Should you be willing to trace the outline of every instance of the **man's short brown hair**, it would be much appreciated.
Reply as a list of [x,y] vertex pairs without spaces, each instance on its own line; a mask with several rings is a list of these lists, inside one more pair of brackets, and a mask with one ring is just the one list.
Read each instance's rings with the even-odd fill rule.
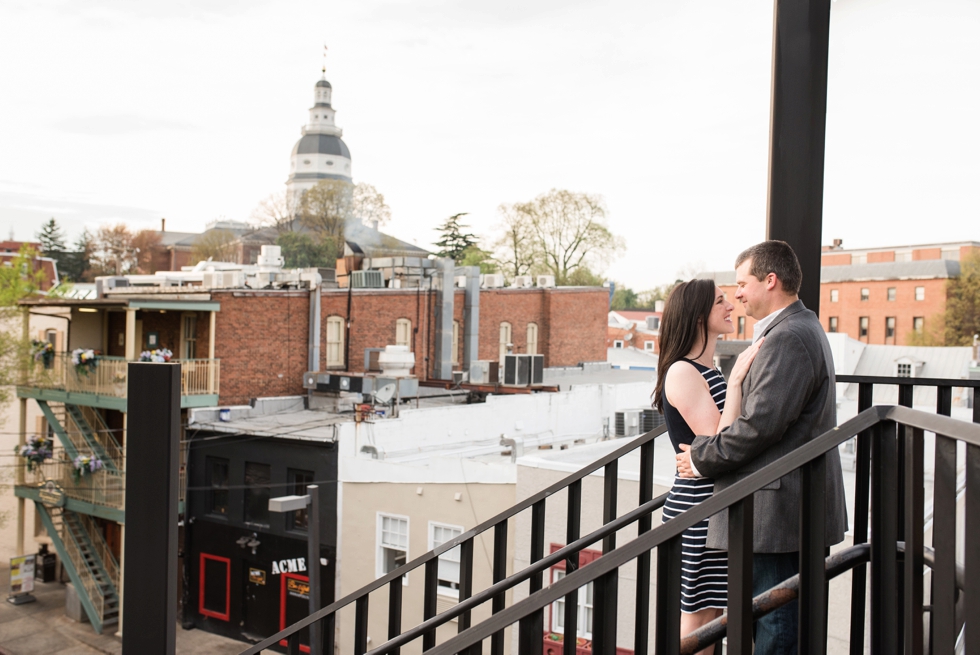
[[798,294],[802,280],[802,272],[797,256],[789,244],[779,240],[768,240],[750,247],[743,251],[736,259],[735,268],[739,267],[747,260],[752,260],[749,273],[759,280],[764,280],[769,273],[774,273],[781,283],[785,294]]

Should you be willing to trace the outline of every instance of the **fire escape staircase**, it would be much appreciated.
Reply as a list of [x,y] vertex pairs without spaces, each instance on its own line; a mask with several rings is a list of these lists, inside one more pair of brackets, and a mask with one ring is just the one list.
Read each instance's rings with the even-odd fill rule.
[[69,576],[83,608],[96,633],[101,634],[107,626],[118,622],[120,604],[119,591],[119,565],[91,517],[61,508],[49,508],[40,503],[35,503],[35,507],[53,542],[60,560]]
[[[243,651],[240,655],[255,655],[284,642],[289,654],[301,652],[300,637],[313,622],[321,624],[319,652],[358,655],[398,655],[404,647],[418,648],[430,655],[472,655],[480,652],[503,655],[509,629],[518,655],[618,655],[617,629],[631,623],[633,655],[691,655],[727,639],[728,655],[751,655],[753,621],[792,601],[800,602],[800,652],[819,653],[828,649],[828,581],[850,570],[850,653],[861,653],[868,638],[873,652],[926,654],[980,653],[980,523],[980,381],[839,376],[837,382],[859,384],[858,415],[667,522],[654,526],[652,513],[662,507],[666,496],[653,497],[654,440],[665,433],[665,425],[635,438],[592,464]],[[754,493],[798,469],[801,479],[800,574],[753,598],[751,593]],[[727,614],[687,636],[680,633],[681,542],[684,531],[724,509],[728,511],[729,547]],[[856,449],[853,545],[829,556],[822,527],[826,510],[826,455],[844,445]],[[548,641],[545,618],[564,599],[564,634],[578,634],[579,596],[590,583],[594,587],[590,643],[583,646],[575,639]],[[459,602],[441,611],[437,599],[440,556],[459,548]],[[593,474],[602,475],[602,527],[582,536],[583,480]],[[635,508],[617,516],[620,459],[639,455],[639,497]],[[925,437],[927,431],[934,434],[932,549],[924,543]],[[565,547],[546,553],[546,514],[555,495],[566,532]],[[953,386],[971,388],[974,423],[950,419]],[[477,545],[482,538],[490,542],[492,585],[474,589]],[[509,531],[516,527],[531,536],[525,566],[520,569],[507,553]],[[937,414],[911,410],[914,386],[937,387]],[[899,406],[872,406],[874,384],[899,385]],[[335,649],[337,616],[353,608],[353,632],[343,638],[352,648]],[[621,568],[635,567],[626,588],[636,591],[630,612],[619,609]],[[422,622],[403,629],[403,605],[421,604]],[[387,634],[372,642],[368,634],[372,616],[388,625]],[[580,552],[601,543],[602,556],[580,567]],[[958,445],[965,449],[965,486],[958,485]],[[544,576],[550,568],[564,563],[565,575],[548,585]],[[961,529],[968,549],[964,564],[957,560],[956,542]],[[923,570],[931,570],[930,602],[924,604]],[[404,587],[405,574],[423,575],[423,584]],[[528,592],[523,597],[507,598],[521,586]],[[478,620],[473,615],[476,608],[491,612]]]
[[72,461],[80,455],[93,455],[102,461],[104,469],[111,474],[118,475],[122,469],[121,447],[96,410],[72,404],[50,405],[47,401],[37,400],[39,407]]

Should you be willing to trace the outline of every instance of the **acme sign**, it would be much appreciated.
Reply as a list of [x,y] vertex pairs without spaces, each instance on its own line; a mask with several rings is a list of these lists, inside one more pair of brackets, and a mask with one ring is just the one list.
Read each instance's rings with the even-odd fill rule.
[[272,575],[277,575],[283,573],[290,573],[303,572],[307,571],[306,562],[304,557],[287,559],[272,562]]

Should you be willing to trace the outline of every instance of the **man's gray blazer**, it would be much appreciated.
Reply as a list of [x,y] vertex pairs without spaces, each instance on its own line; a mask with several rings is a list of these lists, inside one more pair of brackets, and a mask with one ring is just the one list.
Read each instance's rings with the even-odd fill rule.
[[[781,311],[764,333],[766,338],[743,383],[743,395],[740,416],[717,436],[696,436],[691,448],[691,457],[700,474],[715,479],[716,494],[836,426],[836,395],[834,365],[828,340],[815,314],[797,301]],[[799,523],[801,495],[801,472],[796,470],[757,492],[754,497],[754,549],[756,553],[778,553],[799,551]],[[847,519],[839,452],[835,447],[827,455],[827,508],[826,537],[828,546],[843,540]],[[709,548],[727,549],[727,516],[726,512],[710,518],[707,544]]]

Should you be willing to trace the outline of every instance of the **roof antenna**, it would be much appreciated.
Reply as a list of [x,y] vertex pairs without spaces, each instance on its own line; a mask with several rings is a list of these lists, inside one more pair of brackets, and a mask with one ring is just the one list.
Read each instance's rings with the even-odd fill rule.
[[325,79],[326,60],[328,49],[326,44],[324,44],[323,58],[322,73],[322,79]]

